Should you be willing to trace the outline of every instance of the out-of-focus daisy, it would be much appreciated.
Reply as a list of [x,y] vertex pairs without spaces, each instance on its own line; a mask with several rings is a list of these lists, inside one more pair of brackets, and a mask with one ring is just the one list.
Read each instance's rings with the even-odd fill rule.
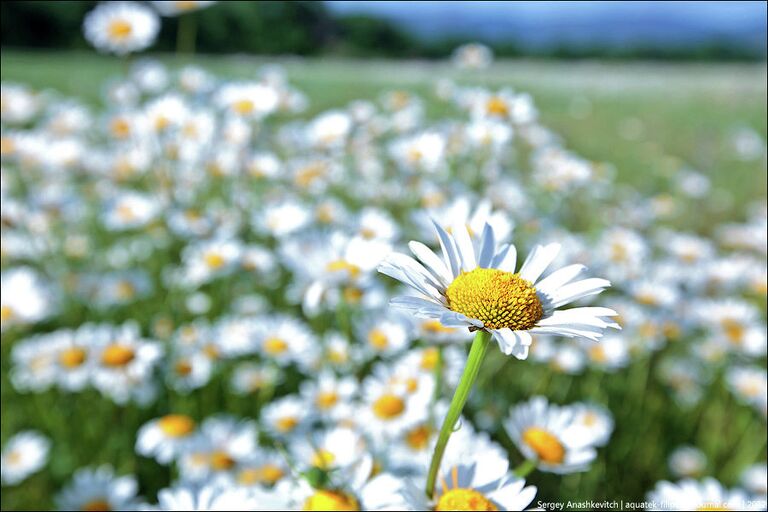
[[137,2],[108,2],[99,5],[92,11],[87,14],[84,20],[84,33],[87,40],[99,51],[123,55],[143,50],[153,44],[160,27],[159,18],[151,9]]
[[577,411],[571,406],[558,406],[549,404],[544,397],[535,397],[530,400],[513,408],[504,424],[505,429],[512,440],[527,459],[536,462],[538,468],[542,471],[564,474],[585,471],[597,455],[593,445],[597,439],[594,434],[577,423]]
[[71,482],[55,498],[60,510],[128,510],[136,508],[139,504],[137,497],[138,486],[135,478],[129,475],[123,476],[116,476],[111,466],[105,465],[94,469],[86,468],[76,471]]
[[707,461],[706,455],[700,450],[691,446],[682,446],[675,449],[669,456],[668,463],[670,470],[675,477],[682,478],[682,477],[695,478],[701,476],[706,469]]
[[686,479],[676,483],[665,481],[659,482],[653,490],[647,494],[647,500],[656,506],[650,510],[761,510],[761,504],[751,499],[749,495],[742,489],[727,489],[719,482],[713,478],[706,478],[700,481]]
[[55,310],[56,293],[51,284],[35,271],[27,267],[16,267],[3,271],[0,275],[0,325],[3,330],[16,325],[32,324],[44,319],[52,314]]
[[239,460],[254,454],[256,447],[256,426],[254,421],[240,421],[232,417],[222,415],[210,417],[203,421],[199,430],[190,444],[183,452],[178,459],[179,468],[183,478],[191,481],[200,482],[218,475],[229,474],[235,470]]
[[296,396],[289,395],[273,401],[262,409],[262,420],[264,428],[272,435],[282,438],[289,437],[296,434],[304,429],[312,418],[311,411],[306,405],[305,401]]
[[6,441],[0,456],[0,479],[4,485],[15,485],[23,481],[30,475],[38,471],[46,464],[51,444],[48,438],[35,431],[21,431]]
[[455,49],[452,56],[452,60],[457,67],[464,69],[484,69],[490,66],[493,60],[493,52],[489,47],[480,43],[470,43],[459,46]]
[[396,253],[391,253],[379,267],[379,271],[410,286],[420,293],[420,297],[399,297],[392,300],[391,305],[412,311],[418,317],[439,319],[447,327],[468,327],[472,330],[484,329],[492,334],[505,354],[525,360],[531,341],[531,334],[552,334],[598,340],[607,327],[619,328],[616,323],[605,319],[617,314],[611,309],[599,307],[578,307],[564,310],[560,307],[583,297],[598,294],[610,285],[608,281],[596,278],[573,281],[586,267],[576,264],[567,266],[540,279],[545,270],[555,259],[560,249],[559,243],[535,247],[523,264],[518,273],[514,273],[518,253],[513,245],[506,245],[497,251],[494,232],[489,224],[484,227],[477,255],[466,226],[456,226],[450,235],[435,223],[443,255],[442,259],[423,244],[413,241],[408,246],[421,263],[410,257]]
[[187,449],[196,430],[196,425],[193,419],[188,416],[179,414],[171,414],[155,419],[140,427],[136,443],[136,450],[138,454],[147,457],[154,457],[160,464],[168,464]]
[[351,401],[357,390],[358,386],[356,380],[351,377],[338,377],[328,370],[319,373],[314,382],[309,381],[302,383],[300,389],[301,393],[307,400],[310,405],[315,408],[318,414],[327,418],[335,418],[339,410],[349,406]]
[[218,91],[217,98],[220,105],[230,113],[243,118],[254,118],[259,119],[275,111],[278,107],[279,97],[275,89],[267,85],[250,82],[230,82],[225,85]]
[[158,505],[150,510],[169,511],[249,511],[286,510],[286,501],[276,493],[261,489],[252,488],[230,487],[215,484],[198,485],[188,483],[180,484],[173,488],[163,489],[158,492]]
[[768,467],[765,462],[761,463],[755,464],[745,469],[741,475],[741,485],[755,496],[765,499],[768,494]]

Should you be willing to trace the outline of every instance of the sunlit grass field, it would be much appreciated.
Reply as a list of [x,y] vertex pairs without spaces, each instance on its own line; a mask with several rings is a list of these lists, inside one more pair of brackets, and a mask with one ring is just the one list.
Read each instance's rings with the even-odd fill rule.
[[[269,62],[284,65],[290,82],[306,93],[310,101],[308,116],[359,98],[374,99],[391,89],[406,89],[429,99],[438,73],[461,83],[520,89],[533,95],[543,122],[564,138],[564,146],[591,160],[615,169],[619,186],[632,187],[647,195],[666,193],[658,181],[687,166],[712,178],[713,192],[694,210],[681,212],[675,227],[708,236],[716,223],[744,221],[748,204],[766,197],[766,171],[763,160],[740,161],[732,146],[732,133],[746,127],[766,138],[766,67],[762,65],[688,65],[503,61],[484,71],[458,72],[441,63],[418,62],[270,59],[241,56],[199,57],[193,61],[222,77],[251,77],[258,66]],[[736,403],[718,374],[708,386],[706,399],[690,410],[677,409],[669,399],[669,391],[652,377],[655,354],[633,359],[631,366],[614,374],[589,370],[584,376],[572,377],[509,359],[492,350],[476,388],[476,394],[506,396],[505,403],[522,401],[535,394],[544,394],[560,404],[590,398],[606,405],[614,416],[617,429],[589,472],[561,477],[537,472],[528,479],[539,488],[539,497],[640,500],[656,481],[669,476],[667,454],[681,444],[693,444],[710,454],[707,472],[726,484],[735,485],[742,468],[765,459],[765,423],[755,410]],[[205,387],[184,396],[169,390],[168,397],[143,410],[135,406],[119,407],[90,390],[68,397],[58,392],[19,395],[8,382],[10,348],[22,334],[13,331],[2,339],[2,440],[27,427],[43,430],[56,440],[48,470],[34,475],[21,486],[3,489],[2,510],[23,509],[42,502],[50,505],[54,492],[70,479],[72,468],[110,461],[119,472],[136,473],[147,496],[166,486],[175,475],[150,459],[123,456],[132,452],[138,426],[170,409],[201,418],[220,410],[242,417],[254,417],[261,405],[258,400],[233,395],[225,390],[229,375],[218,375]],[[1,80],[17,82],[98,103],[104,80],[125,70],[123,62],[90,54],[61,54],[3,51]],[[182,297],[153,298],[105,313],[72,306],[52,322],[36,325],[35,331],[43,332],[64,326],[78,326],[85,318],[117,323],[134,318],[147,318],[162,307],[169,311],[177,324],[192,319],[182,308]],[[214,318],[227,308],[226,296],[232,287],[247,287],[253,284],[224,278],[208,287],[213,303],[209,316]],[[493,435],[520,462],[511,442],[500,427]],[[441,118],[441,103],[428,102],[428,115],[435,120]],[[174,69],[187,61],[162,54],[159,59]],[[157,276],[168,261],[149,261],[149,271]],[[294,389],[297,382],[287,379],[284,390]]]

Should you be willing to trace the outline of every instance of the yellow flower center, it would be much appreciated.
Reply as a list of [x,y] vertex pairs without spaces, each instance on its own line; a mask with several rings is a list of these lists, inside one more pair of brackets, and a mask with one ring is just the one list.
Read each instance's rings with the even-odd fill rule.
[[115,290],[116,295],[119,299],[126,300],[130,299],[134,297],[136,293],[136,289],[130,281],[123,280],[117,283]]
[[492,96],[486,103],[486,110],[489,115],[506,116],[509,114],[509,108],[505,100],[496,96]]
[[544,314],[543,307],[532,284],[515,274],[495,269],[478,268],[468,272],[463,272],[447,287],[446,294],[449,308],[470,318],[482,321],[485,329],[494,329],[509,328],[513,330],[528,330],[534,327]]
[[473,489],[455,488],[443,493],[440,497],[435,508],[436,511],[495,511],[499,510],[495,504],[481,493]]
[[130,134],[131,130],[128,121],[122,118],[116,118],[110,123],[110,128],[114,137],[119,138],[127,138]]
[[728,341],[735,345],[739,345],[743,340],[745,332],[745,327],[741,323],[734,319],[726,318],[721,323],[723,330]]
[[433,371],[438,364],[439,356],[439,352],[436,348],[432,347],[424,350],[422,354],[420,366],[422,370],[427,371]]
[[77,347],[72,347],[62,351],[59,355],[59,362],[63,367],[71,369],[81,366],[84,362],[87,354],[84,349]]
[[276,426],[275,424],[277,430],[283,433],[288,432],[294,429],[298,424],[298,419],[294,417],[286,416],[288,417],[279,418],[276,422]]
[[562,463],[565,457],[565,449],[557,437],[545,430],[535,427],[533,427],[526,430],[522,435],[522,439],[537,455],[540,460],[552,464],[558,464]]
[[178,11],[185,11],[193,9],[197,7],[198,2],[191,0],[184,0],[182,1],[175,1],[175,5]]
[[218,269],[222,267],[225,263],[224,257],[220,254],[216,252],[209,252],[204,255],[204,260],[207,266],[213,269]]
[[126,365],[132,361],[135,357],[135,352],[131,347],[119,344],[112,344],[104,349],[101,358],[102,363],[106,366],[115,367],[121,367]]
[[238,482],[244,485],[251,485],[259,483],[265,483],[271,485],[278,481],[284,476],[284,472],[279,466],[269,463],[260,467],[243,469],[238,476]]
[[280,338],[274,337],[269,337],[264,341],[263,348],[266,353],[270,355],[278,355],[283,353],[287,350],[288,346],[287,342]]
[[331,468],[336,458],[335,458],[334,454],[329,451],[324,449],[320,449],[313,454],[311,465],[314,467],[322,469],[327,469]]
[[358,502],[354,497],[348,494],[337,491],[321,490],[317,490],[314,494],[307,499],[303,509],[306,511],[356,511],[360,509]]
[[450,327],[446,327],[441,324],[438,320],[426,320],[421,325],[422,330],[428,333],[432,334],[453,333],[456,329]]
[[594,345],[589,348],[588,352],[590,357],[592,361],[599,363],[605,363],[607,360],[607,356],[604,349],[601,345]]
[[295,185],[305,188],[309,186],[314,182],[324,176],[325,172],[325,167],[321,164],[314,164],[305,167],[296,172],[294,179]]
[[375,415],[382,420],[391,420],[402,414],[405,409],[405,402],[399,397],[392,394],[384,394],[373,403],[373,410]]
[[339,259],[329,262],[326,266],[326,270],[329,272],[347,272],[350,277],[354,278],[358,277],[361,271],[359,267],[344,260]]
[[116,19],[109,23],[108,29],[108,33],[111,38],[116,40],[121,41],[125,39],[132,34],[132,27],[130,23],[124,20],[120,19]]
[[0,321],[5,322],[6,322],[12,318],[13,318],[13,308],[10,306],[3,305],[1,306],[0,307]]
[[722,503],[717,503],[711,502],[713,503],[705,503],[704,505],[697,507],[696,511],[728,511],[732,509]]
[[216,451],[210,454],[210,464],[212,468],[217,471],[223,471],[232,468],[236,463],[234,459],[227,453],[223,451]]
[[338,401],[338,394],[334,391],[327,391],[325,392],[321,392],[317,395],[316,400],[316,404],[318,408],[325,410],[330,408],[334,406]]
[[106,512],[112,510],[110,503],[106,499],[98,498],[85,503],[82,507],[82,511],[89,512]]
[[378,328],[375,328],[369,332],[368,337],[369,344],[374,348],[378,350],[385,350],[388,345],[388,339],[384,331]]
[[248,99],[240,99],[242,100],[235,101],[232,105],[232,109],[237,113],[242,115],[246,115],[251,113],[254,109],[255,105],[253,101]]
[[185,360],[181,360],[176,363],[175,368],[177,374],[181,376],[187,376],[192,373],[193,368],[189,361]]
[[158,425],[163,432],[170,437],[185,437],[194,431],[195,427],[195,422],[189,417],[185,415],[171,414],[163,417],[158,420]]
[[427,446],[433,430],[426,425],[421,425],[409,430],[405,435],[406,444],[412,449],[416,451],[425,449]]
[[348,286],[343,288],[343,297],[345,302],[349,304],[355,304],[359,303],[363,296],[363,292],[361,289],[354,286]]
[[348,358],[346,351],[335,349],[331,349],[328,354],[328,357],[331,362],[335,364],[343,364],[347,362]]

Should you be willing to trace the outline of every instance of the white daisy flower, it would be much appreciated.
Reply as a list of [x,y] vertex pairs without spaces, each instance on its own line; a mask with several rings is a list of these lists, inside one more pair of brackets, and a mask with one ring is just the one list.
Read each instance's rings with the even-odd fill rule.
[[741,482],[744,487],[755,496],[765,499],[768,494],[768,467],[765,462],[761,463],[755,464],[745,469],[741,475]]
[[54,312],[55,306],[56,294],[51,284],[35,271],[27,267],[17,267],[3,271],[0,275],[0,327],[3,331],[12,326],[19,325],[33,324],[48,317]]
[[28,430],[20,432],[8,439],[3,448],[0,458],[0,479],[3,485],[16,485],[32,474],[40,470],[47,462],[51,443],[46,437],[35,431]]
[[763,508],[760,503],[751,499],[747,492],[741,489],[727,489],[719,482],[713,478],[706,478],[700,481],[685,479],[675,484],[667,481],[660,481],[652,491],[648,493],[647,500],[654,505],[650,510],[759,510]]
[[106,2],[99,5],[85,16],[83,27],[85,37],[98,51],[124,55],[143,50],[153,44],[160,27],[159,17],[152,10],[137,2]]
[[111,466],[105,465],[95,469],[85,468],[78,470],[74,475],[71,483],[58,494],[56,501],[60,510],[130,510],[140,506],[137,497],[138,486],[135,477],[128,475],[119,477],[115,475]]
[[412,481],[406,481],[399,491],[406,503],[404,510],[435,510],[439,511],[480,510],[499,510],[518,511],[525,510],[535,497],[537,490],[534,486],[525,486],[525,481],[512,475],[508,470],[508,463],[505,459],[485,458],[483,451],[478,451],[466,462],[451,465],[443,464],[431,501],[425,494],[422,486],[416,486]]
[[158,492],[158,505],[150,510],[169,511],[253,511],[286,510],[286,502],[278,493],[256,488],[228,487],[214,484],[197,485],[187,483],[171,488],[163,489]]
[[358,385],[355,377],[338,377],[328,369],[319,373],[315,380],[302,382],[300,386],[301,395],[313,406],[319,415],[329,418],[336,418],[342,410],[348,407],[358,389]]
[[686,477],[693,478],[701,476],[706,469],[707,463],[707,456],[700,450],[691,446],[680,446],[673,451],[669,456],[668,463],[671,473],[678,478]]
[[531,334],[549,334],[598,340],[607,327],[619,328],[618,324],[604,318],[616,316],[615,310],[599,307],[559,308],[578,299],[600,293],[611,284],[607,280],[595,278],[572,281],[586,268],[580,264],[569,265],[540,279],[545,270],[557,256],[561,245],[536,246],[516,274],[517,253],[514,245],[506,245],[497,250],[494,231],[489,224],[484,226],[477,254],[466,226],[456,226],[451,235],[435,223],[442,251],[442,259],[421,242],[412,241],[408,246],[421,263],[403,254],[391,253],[379,267],[379,271],[412,287],[420,293],[420,297],[399,297],[392,300],[391,305],[413,312],[417,317],[437,319],[447,327],[468,327],[471,331],[484,329],[493,335],[503,353],[525,360],[532,340]]
[[303,431],[312,418],[311,413],[311,408],[308,408],[305,400],[298,397],[289,395],[271,402],[262,409],[261,414],[263,426],[267,432],[274,436],[282,438],[289,437]]
[[138,432],[135,449],[138,454],[147,457],[153,457],[161,464],[168,464],[187,450],[196,430],[196,425],[193,419],[188,416],[179,414],[171,414],[155,419],[141,426]]
[[577,409],[572,406],[557,406],[548,403],[545,397],[534,397],[527,402],[514,407],[504,425],[505,430],[520,451],[528,460],[535,461],[539,470],[552,473],[565,474],[586,471],[597,455],[593,446],[596,440],[595,435],[577,424]]

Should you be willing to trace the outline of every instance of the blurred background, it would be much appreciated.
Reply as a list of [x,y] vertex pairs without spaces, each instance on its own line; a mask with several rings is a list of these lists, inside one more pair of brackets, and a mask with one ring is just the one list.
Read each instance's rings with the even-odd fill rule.
[[[702,60],[761,61],[766,57],[766,2],[733,1],[729,2],[433,2],[367,1],[285,2],[268,1],[264,2],[225,2],[199,13],[198,50],[203,53],[237,52],[276,55],[280,54],[382,57],[446,58],[457,45],[468,41],[478,41],[490,46],[498,57]],[[44,48],[61,50],[84,49],[88,47],[80,31],[83,16],[98,2],[88,1],[1,2],[3,48]],[[177,19],[173,18],[164,23],[155,50],[168,51],[174,49]]]

